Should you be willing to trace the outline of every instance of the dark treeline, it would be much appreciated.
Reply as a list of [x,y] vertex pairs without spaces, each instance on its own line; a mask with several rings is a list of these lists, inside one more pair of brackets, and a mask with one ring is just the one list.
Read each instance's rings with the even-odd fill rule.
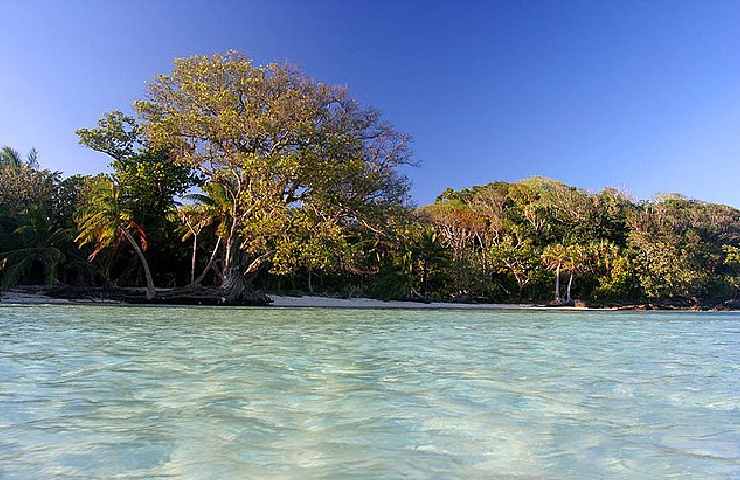
[[433,204],[419,208],[409,205],[409,184],[398,168],[412,163],[408,137],[385,123],[377,111],[360,106],[345,90],[314,81],[293,68],[281,65],[255,66],[244,56],[231,52],[176,60],[173,72],[157,77],[149,86],[147,97],[134,103],[135,118],[115,111],[101,118],[96,127],[77,130],[81,144],[110,156],[112,173],[69,177],[41,168],[35,149],[25,156],[6,146],[0,153],[0,272],[3,289],[18,284],[113,288],[145,285],[148,300],[155,301],[171,292],[209,291],[227,304],[261,301],[260,291],[305,292],[348,296],[445,301],[573,303],[577,299],[592,305],[651,303],[691,306],[734,304],[740,283],[740,210],[672,195],[638,203],[613,188],[594,194],[543,177],[442,192]]

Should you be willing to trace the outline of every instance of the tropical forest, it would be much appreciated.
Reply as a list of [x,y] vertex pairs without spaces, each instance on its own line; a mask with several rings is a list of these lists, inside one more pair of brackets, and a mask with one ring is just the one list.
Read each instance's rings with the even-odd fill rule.
[[409,175],[424,162],[413,157],[411,137],[393,127],[379,112],[356,101],[345,88],[321,83],[288,64],[257,65],[237,52],[177,59],[172,70],[149,81],[146,96],[105,115],[94,125],[80,125],[76,132],[81,144],[109,158],[109,170],[95,175],[70,175],[44,169],[44,158],[55,152],[21,152],[7,145],[0,152],[0,286],[42,285],[48,294],[71,298],[98,296],[144,303],[265,304],[269,293],[441,302],[608,306],[667,306],[687,308],[733,308],[740,288],[740,209],[669,194],[641,201],[611,187],[592,193],[544,176],[444,190],[430,205],[417,205],[411,200]]

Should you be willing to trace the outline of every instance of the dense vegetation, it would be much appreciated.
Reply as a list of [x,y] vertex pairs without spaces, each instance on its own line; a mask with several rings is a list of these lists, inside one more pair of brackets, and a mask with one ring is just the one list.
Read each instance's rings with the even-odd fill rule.
[[571,303],[577,298],[589,304],[666,303],[689,306],[726,304],[735,300],[740,284],[740,211],[730,207],[696,201],[675,195],[637,203],[613,188],[592,194],[543,177],[444,191],[433,204],[418,209],[409,204],[407,179],[397,169],[411,162],[408,137],[394,130],[375,110],[363,108],[342,89],[314,81],[293,68],[281,65],[254,66],[247,58],[232,53],[176,60],[173,72],[157,77],[149,86],[147,98],[135,102],[136,118],[109,112],[95,127],[77,130],[81,144],[111,157],[111,173],[69,177],[41,168],[35,149],[25,157],[8,146],[0,150],[0,273],[4,289],[19,283],[84,286],[146,286],[148,300],[172,290],[211,291],[228,303],[259,301],[256,291],[297,291],[384,298],[454,301],[537,302]]

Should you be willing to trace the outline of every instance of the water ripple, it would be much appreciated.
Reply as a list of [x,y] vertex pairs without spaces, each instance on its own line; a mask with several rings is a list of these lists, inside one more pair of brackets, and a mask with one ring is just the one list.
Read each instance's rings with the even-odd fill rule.
[[375,479],[386,478],[585,479],[740,479],[740,316],[733,314],[375,311],[78,307],[0,307],[0,479],[215,479],[225,478]]

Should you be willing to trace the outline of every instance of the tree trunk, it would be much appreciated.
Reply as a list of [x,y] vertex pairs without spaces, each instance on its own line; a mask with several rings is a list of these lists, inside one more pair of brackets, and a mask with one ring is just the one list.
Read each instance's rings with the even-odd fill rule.
[[223,279],[222,288],[224,291],[224,298],[229,303],[239,302],[243,298],[246,291],[246,285],[243,278],[242,259],[242,252],[240,248],[235,219],[232,217],[232,224],[228,236],[226,240],[224,262]]
[[156,294],[156,289],[151,274],[148,263],[141,249],[136,241],[127,230],[122,228],[121,231],[134,249],[143,267],[145,274],[147,286],[146,299],[150,300],[154,298]]
[[190,285],[193,286],[195,285],[195,270],[196,266],[197,244],[197,235],[193,235],[193,249],[191,259],[191,266]]
[[573,279],[573,272],[570,272],[570,275],[566,291],[566,303],[570,304],[571,302],[572,304],[571,294],[571,290]]
[[245,296],[246,286],[240,260],[241,252],[239,252],[235,255],[233,255],[231,260],[226,259],[226,266],[224,270],[224,280],[222,286],[226,302],[231,303],[237,303]]
[[265,258],[264,256],[259,257],[246,267],[244,261],[244,255],[241,251],[234,260],[230,269],[225,273],[223,286],[224,296],[224,301],[229,304],[241,304],[262,305],[270,303],[270,299],[262,293],[254,290],[252,286],[252,281],[257,274]]
[[193,285],[196,286],[201,284],[205,276],[212,267],[221,243],[221,237],[218,237],[216,244],[213,250],[209,260],[203,271],[195,281]]
[[243,251],[237,250],[232,260],[230,268],[224,272],[224,280],[223,284],[224,298],[227,303],[236,304],[247,304],[263,303],[264,297],[256,294],[251,287],[251,282],[260,266],[262,262],[262,257],[260,257],[247,266],[245,264],[245,255]]
[[243,275],[239,268],[232,266],[226,273],[225,271],[223,288],[224,292],[224,298],[227,303],[240,303],[246,296],[247,290],[247,286]]
[[226,240],[225,244],[224,263],[223,267],[224,275],[224,280],[225,282],[226,272],[231,269],[233,258],[232,246],[233,242],[233,237],[231,234]]
[[235,200],[238,196],[238,195],[233,198],[233,202],[231,214],[231,225],[229,229],[228,237],[226,237],[224,263],[224,282],[226,282],[226,272],[230,271],[235,260],[239,259],[241,252],[240,243],[239,226],[237,222],[237,212]]
[[420,277],[422,288],[422,297],[426,300],[428,296],[427,282],[428,274],[427,276],[428,267],[427,260],[424,260],[422,265],[421,278]]
[[559,291],[560,293],[560,265],[558,264],[556,269],[555,290],[555,303],[557,304],[561,303],[560,296]]
[[269,298],[261,293],[255,292],[251,286],[251,282],[262,264],[267,259],[268,254],[262,255],[247,265],[244,251],[241,248],[241,236],[237,228],[237,224],[233,223],[226,241],[222,289],[224,302],[231,304],[266,304],[270,302]]
[[308,287],[309,293],[313,294],[312,279],[311,269],[308,269],[307,272]]

